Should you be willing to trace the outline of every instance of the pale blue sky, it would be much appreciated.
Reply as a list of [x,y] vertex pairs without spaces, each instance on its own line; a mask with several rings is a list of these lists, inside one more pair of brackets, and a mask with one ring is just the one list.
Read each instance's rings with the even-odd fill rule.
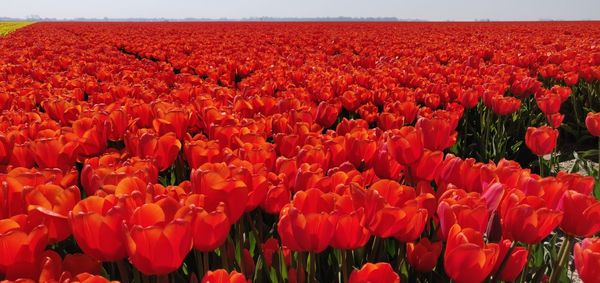
[[335,17],[339,16],[362,17],[392,17],[433,20],[470,20],[487,18],[498,20],[527,20],[550,19],[572,20],[583,19],[600,19],[600,0],[396,0],[214,0],[210,1],[206,0],[2,0],[0,4],[0,17],[25,17],[31,15],[59,18],[91,17],[128,18],[132,17],[151,18],[184,18],[188,17],[205,18],[239,18],[267,16],[272,17]]

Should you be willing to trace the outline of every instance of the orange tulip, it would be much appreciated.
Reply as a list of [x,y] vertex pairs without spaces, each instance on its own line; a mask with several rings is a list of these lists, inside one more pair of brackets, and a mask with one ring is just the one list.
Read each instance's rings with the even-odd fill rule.
[[559,134],[557,130],[547,126],[543,126],[536,128],[532,127],[528,127],[525,138],[525,142],[528,148],[537,156],[541,156],[552,153],[556,146],[557,139]]
[[126,225],[127,252],[131,263],[139,270],[143,273],[149,275],[164,275],[176,270],[180,267],[185,257],[189,252],[193,246],[190,221],[191,221],[191,216],[186,208],[181,209],[175,200],[168,197],[156,203],[145,204],[135,210],[130,220]]
[[586,283],[596,283],[600,282],[600,238],[586,238],[580,243],[576,243],[574,247],[574,260],[577,271],[582,281]]
[[390,264],[382,262],[380,263],[367,263],[362,266],[360,270],[354,270],[351,274],[349,279],[349,283],[360,283],[364,282],[379,283],[400,283],[400,278],[398,274],[394,272],[394,271]]
[[126,217],[124,209],[119,203],[118,199],[114,195],[110,195],[104,198],[96,196],[90,196],[78,202],[73,208],[69,215],[73,235],[79,246],[87,254],[100,261],[116,261],[122,259],[126,256],[126,249],[122,229],[122,224]]
[[179,141],[174,133],[170,132],[160,136],[152,132],[148,131],[139,133],[139,136],[132,134],[126,135],[125,143],[126,147],[131,154],[144,158],[154,159],[159,170],[159,171],[163,171],[173,164],[177,157],[182,146],[181,142]]
[[354,207],[350,195],[343,195],[336,202],[336,208],[332,214],[337,220],[337,222],[331,244],[333,248],[352,250],[360,248],[366,244],[370,237],[369,230],[363,225],[364,219],[364,208],[360,208]]
[[482,282],[492,271],[499,256],[499,246],[496,244],[484,244],[482,233],[470,228],[462,228],[457,224],[451,227],[448,235],[446,248],[444,258],[444,267],[447,274],[454,280],[459,283],[467,283],[471,282],[475,283]]

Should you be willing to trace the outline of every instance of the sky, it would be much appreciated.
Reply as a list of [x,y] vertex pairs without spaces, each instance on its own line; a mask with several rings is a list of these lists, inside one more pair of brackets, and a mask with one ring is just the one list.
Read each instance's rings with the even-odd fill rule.
[[504,20],[538,20],[543,19],[566,20],[600,20],[600,0],[1,0],[0,5],[0,17],[24,18],[33,15],[50,18],[76,18],[80,17],[91,18],[170,18],[174,19],[193,18],[209,18],[216,19],[223,18],[238,19],[254,17],[336,17],[340,16],[353,17],[396,17],[406,19],[419,19],[437,21],[469,21],[479,19]]

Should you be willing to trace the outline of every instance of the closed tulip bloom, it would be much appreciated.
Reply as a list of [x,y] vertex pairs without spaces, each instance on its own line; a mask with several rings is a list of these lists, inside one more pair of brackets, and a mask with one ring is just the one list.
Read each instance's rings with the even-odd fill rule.
[[483,240],[483,234],[473,229],[469,228],[462,229],[457,223],[450,229],[447,242],[444,258],[444,267],[447,273],[452,279],[458,283],[478,283],[483,282],[485,278],[489,276],[495,265],[499,257],[499,248],[497,244],[485,244]]
[[370,237],[369,230],[363,225],[364,221],[364,208],[357,208],[353,206],[349,195],[344,195],[336,202],[336,209],[332,214],[337,220],[335,231],[330,245],[334,248],[350,250],[361,248],[366,244]]
[[600,137],[600,112],[595,113],[589,112],[586,117],[585,123],[587,128],[589,132],[592,136]]
[[546,155],[552,153],[556,146],[557,139],[559,134],[558,130],[552,128],[547,126],[543,126],[536,128],[532,127],[528,127],[525,138],[525,142],[527,146],[535,155],[540,156]]
[[417,243],[406,243],[406,254],[408,263],[419,272],[429,272],[433,270],[437,264],[437,261],[441,253],[442,249],[442,242],[430,242],[428,238],[423,238]]
[[70,141],[63,136],[56,137],[52,136],[53,137],[45,137],[37,139],[31,143],[31,149],[33,158],[36,164],[41,168],[59,168],[66,171],[74,165],[78,154],[80,150],[80,145],[75,141]]
[[492,109],[494,113],[500,116],[505,116],[514,113],[518,111],[521,105],[521,100],[515,97],[510,97],[499,95],[493,97],[491,103]]
[[349,283],[361,283],[365,282],[378,283],[400,283],[400,279],[399,274],[395,273],[393,269],[389,263],[381,262],[379,263],[367,263],[362,266],[360,270],[354,270],[351,274],[349,279]]
[[561,107],[562,99],[560,95],[556,93],[551,92],[547,92],[547,93],[539,97],[536,97],[536,102],[541,111],[546,115],[549,115],[554,114],[559,112]]
[[403,165],[408,165],[418,160],[422,156],[424,148],[422,135],[420,131],[413,127],[409,126],[406,126],[399,129],[395,129],[387,132],[387,142],[388,151],[394,159]]
[[236,271],[229,273],[224,269],[219,269],[214,271],[208,271],[201,280],[201,283],[248,283],[244,275]]
[[442,151],[452,146],[456,141],[457,133],[448,118],[440,117],[432,117],[430,118],[422,117],[418,119],[415,127],[422,133],[424,147],[433,151]]
[[599,232],[600,230],[600,202],[595,197],[577,192],[572,190],[569,190],[564,193],[558,204],[557,209],[563,212],[564,216],[559,226],[564,231],[571,236],[580,237],[589,237]]
[[596,283],[600,282],[600,238],[586,238],[580,243],[576,243],[574,247],[574,262],[578,273],[581,279],[585,283]]
[[191,215],[180,215],[187,211],[182,209],[176,210],[178,205],[174,199],[167,198],[155,203],[145,204],[135,210],[130,220],[126,226],[127,249],[130,262],[139,270],[143,273],[149,275],[163,275],[174,271],[180,267],[185,257],[192,248],[192,238],[190,221]]
[[547,207],[545,202],[542,198],[534,196],[525,196],[520,190],[514,190],[505,197],[500,206],[500,213],[503,237],[528,244],[536,244],[545,238],[556,228],[563,218],[563,213]]
[[[499,274],[497,278],[503,281],[510,282],[514,281],[517,277],[522,271],[524,267],[527,262],[528,256],[528,250],[524,247],[518,246],[514,248],[506,261],[501,273]],[[493,270],[492,275],[499,271],[503,261],[507,255],[508,251],[510,248],[512,241],[505,239],[498,244],[500,248],[498,259]]]
[[74,238],[83,251],[85,253],[100,261],[116,261],[122,259],[126,256],[126,249],[122,229],[122,224],[125,219],[125,214],[124,207],[121,207],[117,199],[114,195],[110,195],[104,198],[96,196],[91,196],[84,199],[77,203],[69,215]]

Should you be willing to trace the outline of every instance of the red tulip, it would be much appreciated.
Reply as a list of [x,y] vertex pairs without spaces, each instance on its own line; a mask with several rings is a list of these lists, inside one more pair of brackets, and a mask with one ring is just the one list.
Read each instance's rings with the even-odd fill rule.
[[229,233],[231,225],[227,215],[225,212],[225,206],[222,202],[215,208],[206,207],[203,195],[194,194],[187,197],[185,204],[193,206],[192,211],[193,218],[191,224],[194,245],[194,249],[203,252],[210,252],[223,245]]
[[588,130],[592,136],[600,137],[600,112],[595,113],[589,112],[586,117],[585,123]]
[[568,190],[563,195],[557,206],[557,210],[561,211],[565,214],[559,227],[569,235],[577,237],[589,237],[599,232],[600,232],[600,202],[594,196],[582,194],[572,190]]
[[457,133],[454,128],[449,119],[440,117],[432,117],[430,118],[422,117],[418,119],[415,127],[422,133],[424,147],[433,151],[442,151],[450,147],[456,143]]
[[489,276],[495,265],[499,257],[499,246],[496,244],[484,244],[482,233],[470,228],[462,229],[457,223],[449,230],[444,258],[444,267],[447,274],[454,280],[459,283],[467,283],[472,282],[474,283],[483,282],[485,278]]
[[558,131],[547,126],[543,126],[536,128],[532,127],[528,127],[525,138],[525,142],[527,146],[535,155],[540,156],[546,155],[552,153],[556,146],[557,139],[559,134]]
[[369,230],[363,225],[364,221],[364,208],[354,207],[350,195],[344,195],[337,200],[336,205],[336,209],[332,214],[337,220],[334,235],[331,242],[331,246],[334,248],[350,250],[361,248],[366,244],[370,237]]
[[514,113],[518,111],[521,105],[521,101],[518,98],[499,95],[493,97],[491,103],[493,112],[500,116],[505,116]]
[[190,221],[191,216],[185,206],[179,209],[176,201],[171,198],[166,198],[156,203],[145,204],[135,210],[131,218],[126,227],[127,250],[130,262],[139,270],[143,273],[149,275],[164,275],[176,270],[180,267],[185,257],[192,248],[192,237]]
[[251,281],[247,281],[243,274],[239,273],[240,272],[233,271],[229,273],[224,269],[219,269],[214,271],[208,271],[204,276],[201,281],[201,283],[247,283]]
[[582,281],[586,283],[596,283],[600,282],[600,238],[586,238],[580,243],[576,243],[574,247],[574,260],[577,271]]
[[39,185],[25,194],[26,203],[28,204],[28,213],[30,217],[29,221],[38,224],[44,224],[48,229],[48,235],[51,243],[62,241],[71,235],[71,228],[68,221],[68,215],[75,205],[81,199],[79,189],[74,186],[64,189],[59,186],[50,184]]
[[468,193],[463,190],[457,189],[450,189],[443,193],[440,199],[437,209],[437,214],[439,218],[441,231],[443,236],[447,237],[449,231],[455,224],[459,224],[461,227],[474,229],[480,233],[484,233],[486,231],[489,220],[489,213],[487,205],[485,201],[479,194],[474,192]]
[[104,198],[96,196],[90,196],[78,202],[73,208],[69,215],[74,238],[83,251],[85,253],[100,261],[116,261],[122,259],[126,256],[126,251],[122,229],[122,224],[125,219],[125,214],[124,209],[118,202],[117,198],[113,194]]
[[398,240],[404,242],[411,242],[418,238],[425,227],[428,219],[428,214],[427,209],[421,207],[415,192],[413,188],[401,185],[395,181],[385,180],[380,180],[372,185],[365,195],[367,197],[362,205],[366,207],[366,225],[373,235],[383,238],[394,237]]
[[335,193],[324,193],[317,189],[310,189],[306,191],[300,191],[296,193],[292,202],[282,209],[277,227],[283,245],[295,251],[322,252],[329,244],[334,234],[337,220],[331,213],[333,209]]
[[437,264],[437,262],[442,250],[442,242],[430,242],[428,238],[423,238],[417,243],[406,243],[406,255],[408,263],[419,272],[429,272],[433,270]]
[[504,240],[499,243],[500,249],[498,259],[494,267],[492,274],[498,272],[502,264],[502,261],[507,260],[503,268],[501,273],[496,277],[503,281],[510,282],[514,281],[517,277],[522,271],[524,267],[527,262],[528,256],[528,252],[526,248],[518,246],[514,248],[510,255],[505,259],[510,248],[512,242],[509,240]]
[[190,168],[195,169],[199,167],[205,163],[211,163],[222,162],[223,158],[219,144],[213,140],[207,141],[200,139],[190,141],[186,141],[184,145],[184,152]]
[[525,196],[520,190],[513,190],[505,197],[500,206],[500,214],[503,234],[506,238],[528,244],[536,244],[545,238],[556,228],[563,218],[563,213],[559,211],[553,210],[547,207],[543,199],[535,196]]
[[435,178],[438,173],[438,168],[442,163],[444,156],[443,151],[432,151],[425,149],[420,159],[416,162],[411,165],[409,169],[411,172],[411,177],[415,178],[418,180],[431,181]]
[[379,283],[400,283],[400,278],[398,274],[394,272],[394,271],[390,264],[382,262],[380,263],[367,263],[362,266],[360,270],[354,270],[351,274],[349,279],[349,283],[360,283],[364,282]]
[[415,127],[406,126],[399,129],[395,129],[387,132],[387,142],[388,151],[392,157],[402,165],[407,165],[419,160],[423,153],[424,148],[422,134]]
[[35,162],[40,168],[59,168],[66,171],[74,165],[79,151],[79,143],[74,141],[70,141],[63,136],[55,136],[53,135],[37,139],[31,144],[31,148]]
[[35,266],[39,266],[39,261],[48,241],[47,235],[48,229],[41,225],[30,229],[26,215],[19,215],[11,218],[0,220],[0,274],[3,274],[5,279],[10,280],[15,280],[19,278],[37,278],[36,270]]
[[230,168],[224,163],[205,163],[197,169],[193,169],[191,175],[191,183],[193,192],[206,195],[206,202],[212,204],[208,206],[214,207],[222,201],[225,205],[225,211],[229,217],[230,223],[235,223],[243,214],[248,201],[248,185],[238,177],[234,175]]

